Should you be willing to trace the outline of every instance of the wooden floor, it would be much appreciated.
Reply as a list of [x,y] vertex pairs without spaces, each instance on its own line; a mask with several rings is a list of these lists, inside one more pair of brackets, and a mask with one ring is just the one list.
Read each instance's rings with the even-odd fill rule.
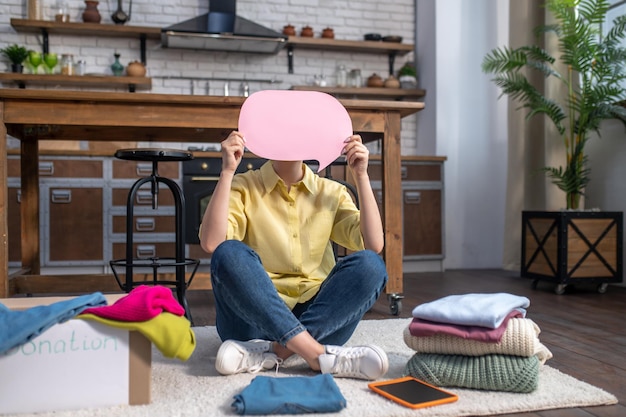
[[[621,404],[610,406],[542,411],[534,413],[512,414],[507,416],[580,417],[609,417],[626,416],[626,287],[610,285],[605,294],[599,294],[594,286],[567,287],[564,295],[555,295],[553,283],[542,281],[535,290],[531,288],[531,280],[520,278],[518,273],[498,270],[454,270],[441,273],[414,273],[406,275],[403,285],[403,308],[398,316],[409,318],[414,306],[448,295],[476,292],[505,292],[528,297],[531,303],[527,316],[535,321],[541,329],[540,340],[554,353],[554,358],[548,361],[549,365],[565,373],[615,394]],[[189,291],[188,296],[195,326],[215,324],[213,297],[210,291]],[[387,297],[383,295],[376,305],[366,314],[365,319],[386,319],[398,317],[391,315]]]

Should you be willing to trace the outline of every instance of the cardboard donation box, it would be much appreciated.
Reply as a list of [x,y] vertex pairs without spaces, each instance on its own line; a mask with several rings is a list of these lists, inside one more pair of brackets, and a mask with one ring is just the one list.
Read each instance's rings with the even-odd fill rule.
[[[72,320],[54,325],[40,335],[0,356],[0,414],[15,413],[26,413],[101,407],[125,404],[148,404],[150,400],[151,356],[151,342],[140,333],[116,328],[88,320]],[[0,299],[0,303],[11,309],[23,309],[38,305],[49,304],[64,298],[30,298],[26,299]]]

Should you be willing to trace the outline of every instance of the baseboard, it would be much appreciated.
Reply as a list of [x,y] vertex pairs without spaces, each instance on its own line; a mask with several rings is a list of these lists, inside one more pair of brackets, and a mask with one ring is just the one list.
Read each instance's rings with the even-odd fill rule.
[[431,272],[444,272],[443,260],[415,260],[411,261],[403,261],[403,273],[408,273]]

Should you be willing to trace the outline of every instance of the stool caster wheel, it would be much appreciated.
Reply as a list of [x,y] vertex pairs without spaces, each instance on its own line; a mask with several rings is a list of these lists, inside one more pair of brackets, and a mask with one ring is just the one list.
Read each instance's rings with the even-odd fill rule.
[[599,285],[598,285],[597,289],[598,293],[602,294],[606,293],[608,287],[608,283],[603,283]]
[[399,315],[402,309],[402,301],[401,301],[404,297],[401,295],[395,294],[391,294],[387,296],[389,301],[390,312],[392,315],[397,316]]
[[560,295],[564,294],[567,286],[567,284],[557,284],[554,290],[557,295]]

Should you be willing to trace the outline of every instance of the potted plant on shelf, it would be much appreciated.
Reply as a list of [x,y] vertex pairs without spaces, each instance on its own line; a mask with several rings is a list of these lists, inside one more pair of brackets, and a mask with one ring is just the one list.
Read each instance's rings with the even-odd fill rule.
[[417,72],[414,66],[410,62],[406,62],[398,71],[398,79],[401,88],[409,89],[413,89],[417,88]]
[[14,44],[6,47],[0,50],[4,57],[5,57],[10,61],[11,65],[11,71],[15,73],[19,73],[23,72],[23,63],[28,57],[28,51],[25,47]]
[[[613,19],[613,26],[603,37],[600,30],[611,4],[606,0],[547,0],[544,5],[554,16],[554,23],[536,28],[535,34],[556,37],[558,42],[558,57],[537,45],[530,45],[517,48],[501,47],[493,50],[484,57],[481,70],[495,76],[493,80],[503,93],[521,104],[521,109],[528,111],[528,118],[538,115],[545,115],[558,131],[558,140],[565,146],[566,159],[563,166],[542,168],[555,185],[565,192],[567,210],[556,212],[522,212],[522,276],[538,279],[557,281],[556,293],[562,293],[568,283],[574,283],[577,277],[588,282],[600,282],[598,289],[603,293],[607,282],[622,282],[622,212],[579,211],[580,199],[590,179],[590,172],[585,147],[593,132],[599,133],[600,125],[603,120],[616,119],[626,124],[626,109],[622,105],[626,97],[626,50],[622,46],[626,37],[626,15]],[[549,97],[533,85],[522,70],[540,73],[563,84],[567,93],[562,99]],[[577,245],[577,255],[567,249]]]

